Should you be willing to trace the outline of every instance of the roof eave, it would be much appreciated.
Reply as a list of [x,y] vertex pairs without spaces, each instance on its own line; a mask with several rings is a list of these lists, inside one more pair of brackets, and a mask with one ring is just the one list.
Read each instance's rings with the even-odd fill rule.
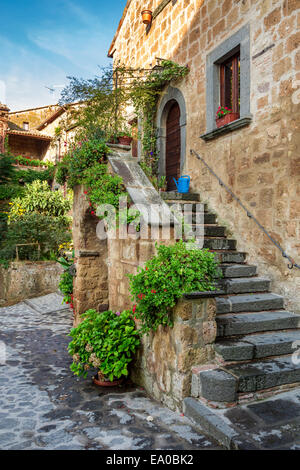
[[126,6],[125,6],[122,17],[119,23],[118,27],[111,44],[107,55],[109,58],[113,58],[113,55],[115,51],[115,49],[114,47],[119,34],[121,28],[125,19],[126,15],[132,0],[127,0]]

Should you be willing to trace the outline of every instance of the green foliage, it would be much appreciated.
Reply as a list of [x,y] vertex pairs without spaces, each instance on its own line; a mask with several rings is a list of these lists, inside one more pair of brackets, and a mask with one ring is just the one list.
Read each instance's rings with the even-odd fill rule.
[[141,138],[142,142],[144,160],[151,169],[153,174],[157,174],[157,151],[156,147],[157,131],[154,122],[157,101],[167,83],[184,78],[189,71],[188,67],[182,66],[168,60],[163,60],[149,74],[143,69],[133,69],[119,64],[114,68],[103,68],[101,76],[90,80],[78,79],[74,77],[69,77],[70,83],[62,92],[61,104],[76,102],[80,102],[80,106],[71,113],[70,121],[77,127],[77,139],[86,139],[102,138],[108,141],[114,141],[118,136],[131,135],[126,116],[126,107],[134,105],[136,115],[140,117],[143,127]]
[[54,164],[52,162],[44,161],[36,159],[31,159],[26,157],[20,156],[16,156],[18,157],[13,157],[15,161],[15,163],[26,166],[39,167],[44,167],[53,168],[54,166]]
[[9,217],[11,221],[26,213],[38,212],[37,213],[56,217],[65,215],[71,208],[71,201],[64,198],[62,191],[52,191],[47,183],[47,182],[35,181],[34,182],[25,186],[22,197],[18,197],[12,200],[10,213]]
[[88,188],[87,194],[90,201],[94,207],[103,204],[112,204],[117,210],[119,206],[119,197],[122,195],[126,195],[126,191],[121,177],[109,174],[107,169],[107,165],[97,163],[90,168],[84,171],[81,182]]
[[156,112],[156,107],[158,99],[161,94],[163,89],[167,83],[181,79],[187,75],[189,71],[188,67],[179,65],[172,61],[168,60],[162,60],[159,66],[155,68],[145,80],[135,79],[132,84],[131,99],[134,105],[136,114],[140,117],[143,129],[142,136],[142,144],[144,160],[147,166],[151,168],[153,176],[157,174],[157,165],[158,161],[157,148],[157,130],[155,126],[154,119]]
[[8,200],[21,196],[24,191],[24,187],[21,186],[16,184],[1,184],[0,187],[0,200]]
[[60,276],[59,289],[64,296],[63,303],[70,304],[73,309],[73,280],[74,276],[71,272],[71,268],[73,267],[74,263],[74,251],[71,259],[61,257],[56,261],[63,267],[64,271]]
[[109,151],[108,148],[103,140],[87,140],[74,144],[58,167],[56,178],[59,184],[62,184],[67,181],[70,188],[73,188],[75,185],[80,183],[82,179],[82,172],[99,162],[104,162]]
[[68,271],[64,271],[60,276],[59,289],[64,296],[63,301],[63,302],[67,304],[71,304],[73,299],[72,295],[73,293],[73,277]]
[[135,324],[129,311],[117,312],[107,311],[102,313],[98,313],[94,310],[89,310],[83,315],[84,321],[71,331],[69,335],[73,338],[69,345],[68,351],[73,356],[73,362],[71,366],[71,370],[75,375],[86,377],[89,369],[94,368],[100,371],[102,375],[112,381],[128,374],[128,365],[133,360],[135,352],[140,345],[139,335],[135,328]]
[[15,162],[14,157],[7,153],[3,153],[5,154],[0,154],[0,185],[9,183],[14,177],[15,171],[15,167],[13,166]]
[[69,230],[69,220],[66,216],[55,217],[34,212],[32,213],[27,213],[10,221],[0,245],[0,259],[13,260],[16,254],[16,244],[40,243],[41,251],[39,255],[37,246],[19,247],[19,253],[20,259],[28,259],[33,261],[39,259],[39,256],[44,259],[53,258],[52,253],[57,253],[60,245],[71,240],[71,233]]
[[156,245],[158,251],[156,256],[149,260],[146,264],[144,268],[139,267],[137,275],[128,275],[130,279],[130,292],[133,300],[136,304],[133,309],[136,318],[141,320],[141,331],[146,334],[151,330],[156,331],[159,325],[168,326],[173,326],[171,315],[171,309],[175,306],[177,301],[185,293],[196,291],[206,291],[215,289],[214,279],[221,275],[213,253],[208,252],[208,250],[201,250],[186,244],[182,240],[171,246]]
[[21,184],[31,183],[35,181],[47,181],[51,183],[53,181],[54,175],[54,167],[49,167],[48,169],[40,171],[36,170],[29,169],[27,170],[21,170],[17,169],[13,179],[14,182]]

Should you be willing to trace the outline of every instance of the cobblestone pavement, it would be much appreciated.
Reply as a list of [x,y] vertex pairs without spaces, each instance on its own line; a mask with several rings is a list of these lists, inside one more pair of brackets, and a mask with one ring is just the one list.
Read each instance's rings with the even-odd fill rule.
[[[73,376],[69,369],[70,358],[66,350],[69,339],[67,335],[72,322],[72,313],[61,305],[61,297],[56,294],[26,301],[13,306],[0,309],[0,450],[63,449],[78,450],[85,449],[138,450],[151,449],[155,450],[168,449],[222,449],[217,443],[195,429],[189,419],[167,409],[148,397],[143,391],[133,387],[104,390],[98,389],[89,380],[79,379]],[[149,416],[153,416],[153,421],[146,421]]]

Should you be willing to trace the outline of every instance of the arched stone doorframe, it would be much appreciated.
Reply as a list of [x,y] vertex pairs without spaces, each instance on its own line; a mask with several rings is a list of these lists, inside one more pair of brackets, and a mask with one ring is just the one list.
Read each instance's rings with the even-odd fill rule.
[[178,103],[180,110],[181,147],[180,158],[180,171],[182,172],[184,167],[186,156],[186,106],[184,97],[182,93],[179,89],[172,87],[168,87],[166,93],[159,102],[156,120],[156,125],[158,130],[157,147],[159,158],[159,176],[165,175],[166,161],[166,124],[168,113],[174,100]]

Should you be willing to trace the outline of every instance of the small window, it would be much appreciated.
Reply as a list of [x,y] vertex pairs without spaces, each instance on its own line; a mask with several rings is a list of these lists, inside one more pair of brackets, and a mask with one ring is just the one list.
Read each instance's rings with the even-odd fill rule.
[[23,122],[23,129],[25,130],[29,130],[29,122]]
[[232,57],[231,58],[220,64],[220,106],[226,107],[230,109],[235,113],[238,113],[240,116],[240,51]]

